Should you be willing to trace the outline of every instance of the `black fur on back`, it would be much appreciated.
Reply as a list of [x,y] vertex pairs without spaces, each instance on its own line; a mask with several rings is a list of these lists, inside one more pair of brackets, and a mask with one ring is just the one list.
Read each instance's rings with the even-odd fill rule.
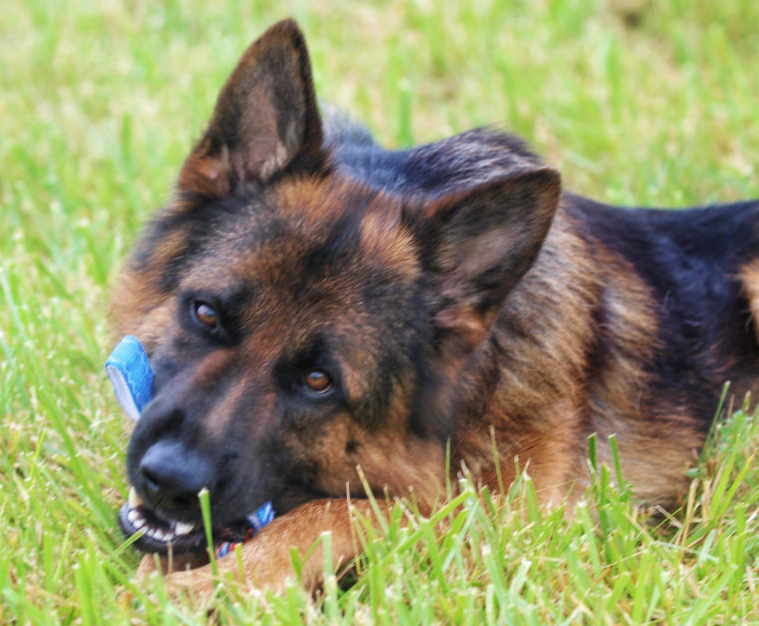
[[564,205],[591,238],[619,252],[655,292],[660,322],[660,346],[655,364],[656,378],[662,389],[677,390],[680,396],[701,405],[706,413],[714,408],[714,398],[733,372],[751,372],[759,376],[759,344],[751,318],[751,309],[739,277],[741,266],[755,258],[759,247],[759,202],[755,201],[686,209],[658,209],[610,207],[578,196],[566,194]]

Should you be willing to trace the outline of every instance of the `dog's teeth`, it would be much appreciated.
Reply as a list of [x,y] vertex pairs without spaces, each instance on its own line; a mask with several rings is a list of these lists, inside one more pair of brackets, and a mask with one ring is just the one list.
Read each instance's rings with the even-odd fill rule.
[[190,533],[194,529],[193,525],[177,521],[174,525],[173,530],[174,534],[179,535],[186,535]]
[[128,499],[128,503],[129,507],[133,509],[143,504],[143,502],[137,493],[134,487],[131,487],[129,492]]
[[136,530],[140,530],[146,524],[145,520],[139,517],[137,517],[134,522],[132,522]]
[[139,517],[137,511],[133,509],[132,509],[128,511],[127,517],[128,521],[134,525],[138,518]]

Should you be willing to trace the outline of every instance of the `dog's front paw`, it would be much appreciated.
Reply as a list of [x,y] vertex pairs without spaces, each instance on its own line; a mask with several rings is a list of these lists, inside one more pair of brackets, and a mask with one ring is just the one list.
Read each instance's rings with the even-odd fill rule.
[[[249,594],[257,590],[279,593],[296,580],[290,550],[292,539],[288,539],[289,531],[288,524],[275,524],[272,532],[263,532],[241,546],[241,555],[232,552],[211,565],[205,555],[178,555],[170,559],[165,556],[145,555],[138,566],[136,579],[145,583],[154,575],[164,575],[165,588],[170,597],[175,600],[190,599],[193,604],[206,601],[212,596],[219,582],[230,584],[241,593]],[[303,585],[308,589],[316,588],[318,575],[309,573]],[[304,568],[307,573],[314,566]]]
[[[296,583],[296,575],[293,568],[288,544],[277,543],[266,537],[256,538],[241,546],[241,556],[233,552],[217,561],[214,566],[208,564],[192,569],[175,569],[167,574],[165,562],[159,565],[166,576],[164,580],[166,590],[170,597],[179,602],[189,601],[192,605],[197,606],[208,603],[220,583],[237,593],[245,596],[263,592],[282,593],[288,585]],[[158,569],[153,561],[152,567],[143,561],[140,568],[147,576]],[[313,590],[318,582],[317,577],[310,575],[307,581],[302,581],[308,590]]]
[[[180,571],[174,564],[166,579],[168,592],[173,596],[184,596],[199,600],[211,596],[220,580],[238,586],[241,593],[248,593],[254,590],[281,593],[291,582],[297,582],[308,592],[313,592],[321,585],[325,569],[322,533],[328,532],[330,536],[331,567],[334,571],[349,562],[360,548],[351,530],[351,517],[348,502],[341,499],[312,501],[283,516],[275,519],[241,547],[239,558],[235,551],[214,563]],[[153,557],[146,557],[140,565],[139,574],[148,575],[158,568]],[[360,509],[365,518],[373,513],[368,501],[358,501],[352,506]],[[300,560],[297,575],[293,564],[293,549]],[[161,560],[161,571],[167,572],[166,564]],[[384,503],[379,503],[380,508],[384,508]]]

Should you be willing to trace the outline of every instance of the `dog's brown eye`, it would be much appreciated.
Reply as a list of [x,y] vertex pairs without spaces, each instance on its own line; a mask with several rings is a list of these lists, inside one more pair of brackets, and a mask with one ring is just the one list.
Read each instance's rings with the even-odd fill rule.
[[219,322],[219,317],[216,311],[211,306],[204,302],[196,302],[194,305],[194,311],[196,319],[202,324],[210,328],[215,328]]
[[320,370],[312,370],[305,373],[303,378],[303,382],[307,389],[316,393],[324,393],[328,391],[332,388],[332,381],[328,374]]

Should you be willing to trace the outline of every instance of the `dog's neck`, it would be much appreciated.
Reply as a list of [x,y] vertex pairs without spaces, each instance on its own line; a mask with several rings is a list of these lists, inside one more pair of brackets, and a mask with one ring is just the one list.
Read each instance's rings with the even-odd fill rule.
[[[637,345],[655,345],[646,309],[652,299],[629,268],[619,267],[625,260],[609,254],[603,247],[578,235],[577,216],[567,209],[565,198],[536,262],[506,299],[488,340],[472,360],[466,382],[461,385],[460,425],[453,442],[453,469],[464,463],[477,480],[491,484],[496,477],[496,462],[506,485],[515,477],[515,458],[521,469],[531,465],[544,484],[536,485],[548,501],[562,496],[561,488],[569,478],[587,475],[585,467],[576,467],[577,455],[562,453],[566,449],[585,448],[589,434],[599,432],[603,457],[607,456],[606,436],[613,431],[613,421],[627,412],[634,416],[641,408],[628,405],[641,399],[641,381],[647,380],[643,365],[650,360],[651,354],[640,354]],[[624,326],[626,333],[613,333],[614,327]],[[609,406],[616,407],[614,415],[608,415]],[[599,332],[605,325],[611,331],[607,334]],[[615,345],[608,342],[607,337],[615,337]],[[571,468],[564,459],[573,459]]]

